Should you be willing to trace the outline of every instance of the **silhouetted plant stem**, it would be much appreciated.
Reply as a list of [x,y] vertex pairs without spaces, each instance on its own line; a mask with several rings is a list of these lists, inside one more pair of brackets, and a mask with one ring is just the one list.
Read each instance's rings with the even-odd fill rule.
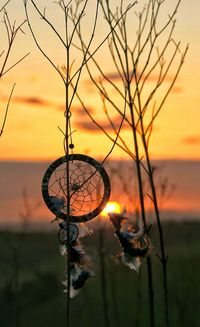
[[[168,293],[167,270],[167,257],[165,252],[164,239],[163,230],[161,222],[159,210],[158,206],[157,195],[155,186],[154,182],[153,169],[150,159],[148,145],[149,147],[149,139],[151,135],[153,123],[156,116],[155,116],[153,112],[152,116],[151,125],[147,126],[150,128],[149,134],[146,138],[147,130],[145,132],[143,114],[144,109],[142,108],[141,101],[141,93],[139,87],[138,78],[136,72],[134,72],[136,87],[136,93],[138,101],[138,106],[140,115],[139,116],[141,131],[141,135],[147,166],[147,173],[151,190],[151,195],[150,197],[153,203],[156,219],[158,230],[160,244],[160,248],[161,256],[159,256],[162,265],[163,273],[163,281],[164,299],[165,323],[166,327],[169,327],[169,316],[168,297]],[[160,110],[175,82],[182,66],[188,49],[188,47],[186,47],[176,73],[173,79],[166,95],[161,103],[160,107],[158,111]],[[178,44],[174,54],[176,54],[176,50],[178,49]]]
[[14,297],[14,323],[15,327],[20,327],[20,307],[19,288],[19,257],[18,252],[14,247],[13,250],[13,279]]
[[9,0],[0,8],[0,12],[3,11],[8,4],[11,0]]
[[[70,64],[70,53],[69,49],[68,30],[67,25],[68,27],[68,13],[67,15],[68,8],[64,7],[64,13],[66,29],[65,39],[66,47],[66,72],[65,93],[65,145],[64,149],[66,154],[64,155],[69,156],[69,139],[70,123],[70,119],[71,111],[70,113],[69,94],[69,82],[70,74],[69,76]],[[70,243],[68,243],[67,250],[67,287],[66,308],[66,327],[70,327],[70,289],[71,285],[70,281],[71,271],[70,266],[71,268],[70,247]],[[67,201],[67,214],[69,217],[70,213],[70,188],[69,183],[70,179],[69,172],[69,162],[70,161],[66,160],[66,177],[67,195],[66,193]],[[67,219],[67,238],[69,241],[70,237],[69,224],[69,219]],[[64,5],[64,1],[63,4]]]
[[5,125],[7,120],[8,112],[11,100],[12,95],[14,91],[15,85],[17,84],[14,84],[11,91],[7,104],[5,113],[1,129],[0,130],[0,137],[1,137],[4,131]]
[[[130,84],[128,83],[129,105],[132,123],[133,142],[135,151],[135,160],[137,176],[138,187],[140,203],[142,221],[143,221],[145,232],[148,234],[146,219],[144,201],[143,184],[142,179],[141,166],[140,161],[138,144],[137,135],[137,131],[135,127],[135,121],[131,98],[130,88]],[[147,259],[147,270],[148,276],[149,298],[150,320],[150,326],[153,327],[155,326],[155,322],[154,301],[153,280],[152,269],[152,265],[150,256],[148,256]]]
[[[66,306],[66,327],[70,327],[70,279],[71,271],[70,266],[71,268],[70,248],[70,244],[68,244],[67,249],[67,287]],[[68,89],[66,86],[66,123],[65,152],[66,156],[70,155],[69,154],[69,141],[68,137],[69,133],[69,117],[70,111],[68,105]],[[70,214],[70,200],[69,175],[69,162],[70,161],[66,160],[66,172],[67,188],[67,211],[68,217]],[[70,237],[69,224],[69,219],[67,219],[67,238],[69,241]]]
[[25,189],[22,192],[23,207],[19,213],[21,221],[21,231],[16,234],[16,238],[12,239],[13,237],[12,233],[10,234],[0,232],[0,235],[8,248],[9,248],[11,255],[9,260],[6,260],[6,263],[9,264],[10,270],[11,268],[10,280],[8,284],[8,290],[11,295],[9,299],[10,309],[10,319],[12,327],[18,327],[22,326],[22,321],[21,296],[20,298],[21,263],[22,249],[24,245],[27,235],[27,230],[30,218],[35,210],[39,207],[39,202],[32,206],[29,201],[28,195]]
[[100,268],[100,272],[101,286],[101,290],[103,305],[104,325],[106,327],[110,327],[109,314],[109,312],[108,307],[109,309],[108,301],[108,297],[107,290],[108,290],[107,286],[106,267],[105,249],[104,238],[104,231],[103,226],[100,226],[98,233],[99,237],[99,250]]
[[165,313],[165,321],[166,327],[170,326],[169,325],[169,316],[168,295],[168,291],[167,270],[167,258],[168,258],[165,253],[163,230],[160,218],[159,210],[158,206],[156,190],[153,177],[153,171],[149,157],[148,148],[146,142],[144,141],[143,143],[145,150],[146,159],[147,163],[149,180],[151,188],[152,193],[152,197],[155,213],[157,224],[159,236],[160,246],[161,255],[159,258],[162,264],[163,274],[163,287],[164,293]]
[[135,304],[137,305],[136,309],[135,326],[138,327],[140,326],[140,322],[141,312],[140,308],[141,310],[141,272],[138,277],[137,283],[136,298],[137,303]]
[[9,249],[11,253],[10,261],[6,261],[7,265],[8,263],[11,270],[11,272],[10,279],[7,285],[8,285],[8,290],[10,295],[9,298],[10,316],[10,320],[11,326],[16,327],[20,327],[20,320],[19,291],[19,274],[20,270],[19,263],[19,259],[21,254],[20,252],[21,248],[19,245],[21,244],[15,244],[6,233],[1,233],[0,231],[0,236],[1,236],[6,245]]
[[118,306],[116,290],[116,286],[115,273],[112,272],[111,277],[110,275],[111,283],[110,281],[111,285],[111,291],[113,306],[114,317],[113,318],[114,322],[114,326],[119,327],[120,327],[120,319]]
[[158,207],[156,191],[154,183],[153,175],[153,171],[149,155],[148,146],[148,141],[146,141],[144,127],[142,112],[141,99],[141,95],[139,89],[138,81],[136,72],[134,73],[136,85],[136,91],[140,116],[140,123],[142,140],[145,153],[145,156],[147,164],[147,172],[149,179],[150,186],[152,194],[152,197],[151,197],[154,207],[157,224],[159,235],[160,245],[161,255],[160,259],[162,264],[163,270],[163,279],[164,301],[165,321],[166,327],[170,326],[169,325],[168,300],[168,296],[167,275],[167,262],[165,253],[164,240],[162,227],[160,219],[159,211]]
[[112,300],[113,316],[113,325],[116,327],[120,327],[120,320],[119,309],[117,295],[117,277],[116,279],[117,273],[116,267],[115,265],[111,263],[110,265],[109,276],[110,280],[111,296]]

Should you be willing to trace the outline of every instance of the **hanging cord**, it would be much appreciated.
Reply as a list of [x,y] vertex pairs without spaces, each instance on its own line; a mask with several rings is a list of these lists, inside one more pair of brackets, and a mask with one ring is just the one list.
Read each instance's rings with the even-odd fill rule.
[[[64,148],[66,157],[70,156],[69,155],[69,150],[71,149],[72,150],[74,146],[73,145],[72,141],[71,126],[70,120],[71,116],[71,112],[69,107],[68,106],[68,102],[66,99],[66,109],[67,109],[64,114],[66,119],[66,130],[64,144]],[[70,327],[70,290],[71,270],[70,245],[70,243],[67,248],[67,288],[66,309],[66,327]],[[67,200],[67,220],[66,218],[67,240],[71,239],[70,238],[70,233],[69,218],[68,218],[70,214],[70,195],[69,178],[70,180],[69,171],[69,162],[70,161],[66,160],[66,178],[67,192],[66,196]],[[71,143],[69,143],[69,138],[70,140]]]
[[[71,149],[71,153],[73,153],[73,151],[74,145],[72,139],[72,133],[75,131],[72,131],[71,126],[70,117],[71,119],[71,111],[69,110],[64,112],[64,114],[66,121],[66,130],[65,134],[64,131],[58,126],[59,131],[64,135],[63,145],[66,158],[67,157],[69,156],[69,152]],[[66,269],[67,273],[66,290],[66,327],[70,327],[70,273],[71,261],[70,256],[70,246],[68,242],[67,251],[67,265]],[[69,178],[69,162],[70,161],[66,160],[66,178],[67,192],[62,192],[64,193],[66,197],[67,207],[67,216],[71,215],[70,214],[70,199]],[[71,239],[70,238],[69,219],[64,220],[66,221],[67,240]],[[60,226],[58,222],[59,228]],[[70,143],[69,141],[70,138]]]
[[[67,121],[68,125],[68,131],[69,131],[68,135],[65,135],[65,133],[61,132],[63,133],[65,137],[64,140],[64,146],[65,154],[69,154],[69,148],[72,155],[73,153],[74,145],[72,135],[75,131],[72,131],[71,124],[71,119],[72,115],[71,110],[70,112],[69,110],[67,115],[66,110],[64,114],[68,122]],[[70,142],[66,142],[66,139],[67,137]],[[68,144],[68,152],[66,148],[66,147]],[[61,130],[60,127],[59,129]]]
[[[72,138],[72,136],[70,136],[78,130],[74,130],[70,132],[68,136],[68,138],[70,138],[69,148],[71,152],[71,154],[73,154],[73,150],[75,146],[74,145]],[[65,145],[66,143],[66,136],[63,130],[58,126],[59,131],[64,135],[63,143],[63,147],[66,155],[66,149],[65,151],[66,147]],[[71,126],[69,128],[71,131]]]

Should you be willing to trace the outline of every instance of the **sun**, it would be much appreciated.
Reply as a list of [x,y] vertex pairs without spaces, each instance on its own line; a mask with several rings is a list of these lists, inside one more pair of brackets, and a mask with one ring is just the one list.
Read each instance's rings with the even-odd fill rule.
[[101,213],[101,216],[105,217],[110,212],[120,213],[121,211],[121,207],[119,203],[117,202],[108,202],[107,204]]

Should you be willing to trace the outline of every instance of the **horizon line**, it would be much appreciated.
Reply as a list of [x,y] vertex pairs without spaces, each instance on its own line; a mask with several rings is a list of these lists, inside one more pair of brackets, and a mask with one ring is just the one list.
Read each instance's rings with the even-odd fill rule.
[[[52,162],[56,160],[61,157],[63,156],[61,155],[60,157],[40,158],[31,158],[33,159],[25,158],[12,158],[14,159],[6,158],[0,158],[0,163],[41,163]],[[172,157],[168,158],[169,157],[165,157],[163,158],[151,158],[151,161],[169,161],[196,162],[200,161],[200,158],[177,158]],[[120,161],[118,160],[125,161],[130,161],[134,160],[130,158],[130,159],[125,158],[121,157],[117,157],[115,158],[108,158],[107,162],[108,161]],[[97,157],[96,159],[100,161],[102,160],[102,157]]]

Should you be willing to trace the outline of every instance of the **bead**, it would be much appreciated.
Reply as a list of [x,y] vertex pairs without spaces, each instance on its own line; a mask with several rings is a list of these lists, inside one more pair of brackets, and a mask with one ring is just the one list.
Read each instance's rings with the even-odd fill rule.
[[69,144],[69,148],[72,149],[74,148],[74,144],[70,143],[72,144]]

